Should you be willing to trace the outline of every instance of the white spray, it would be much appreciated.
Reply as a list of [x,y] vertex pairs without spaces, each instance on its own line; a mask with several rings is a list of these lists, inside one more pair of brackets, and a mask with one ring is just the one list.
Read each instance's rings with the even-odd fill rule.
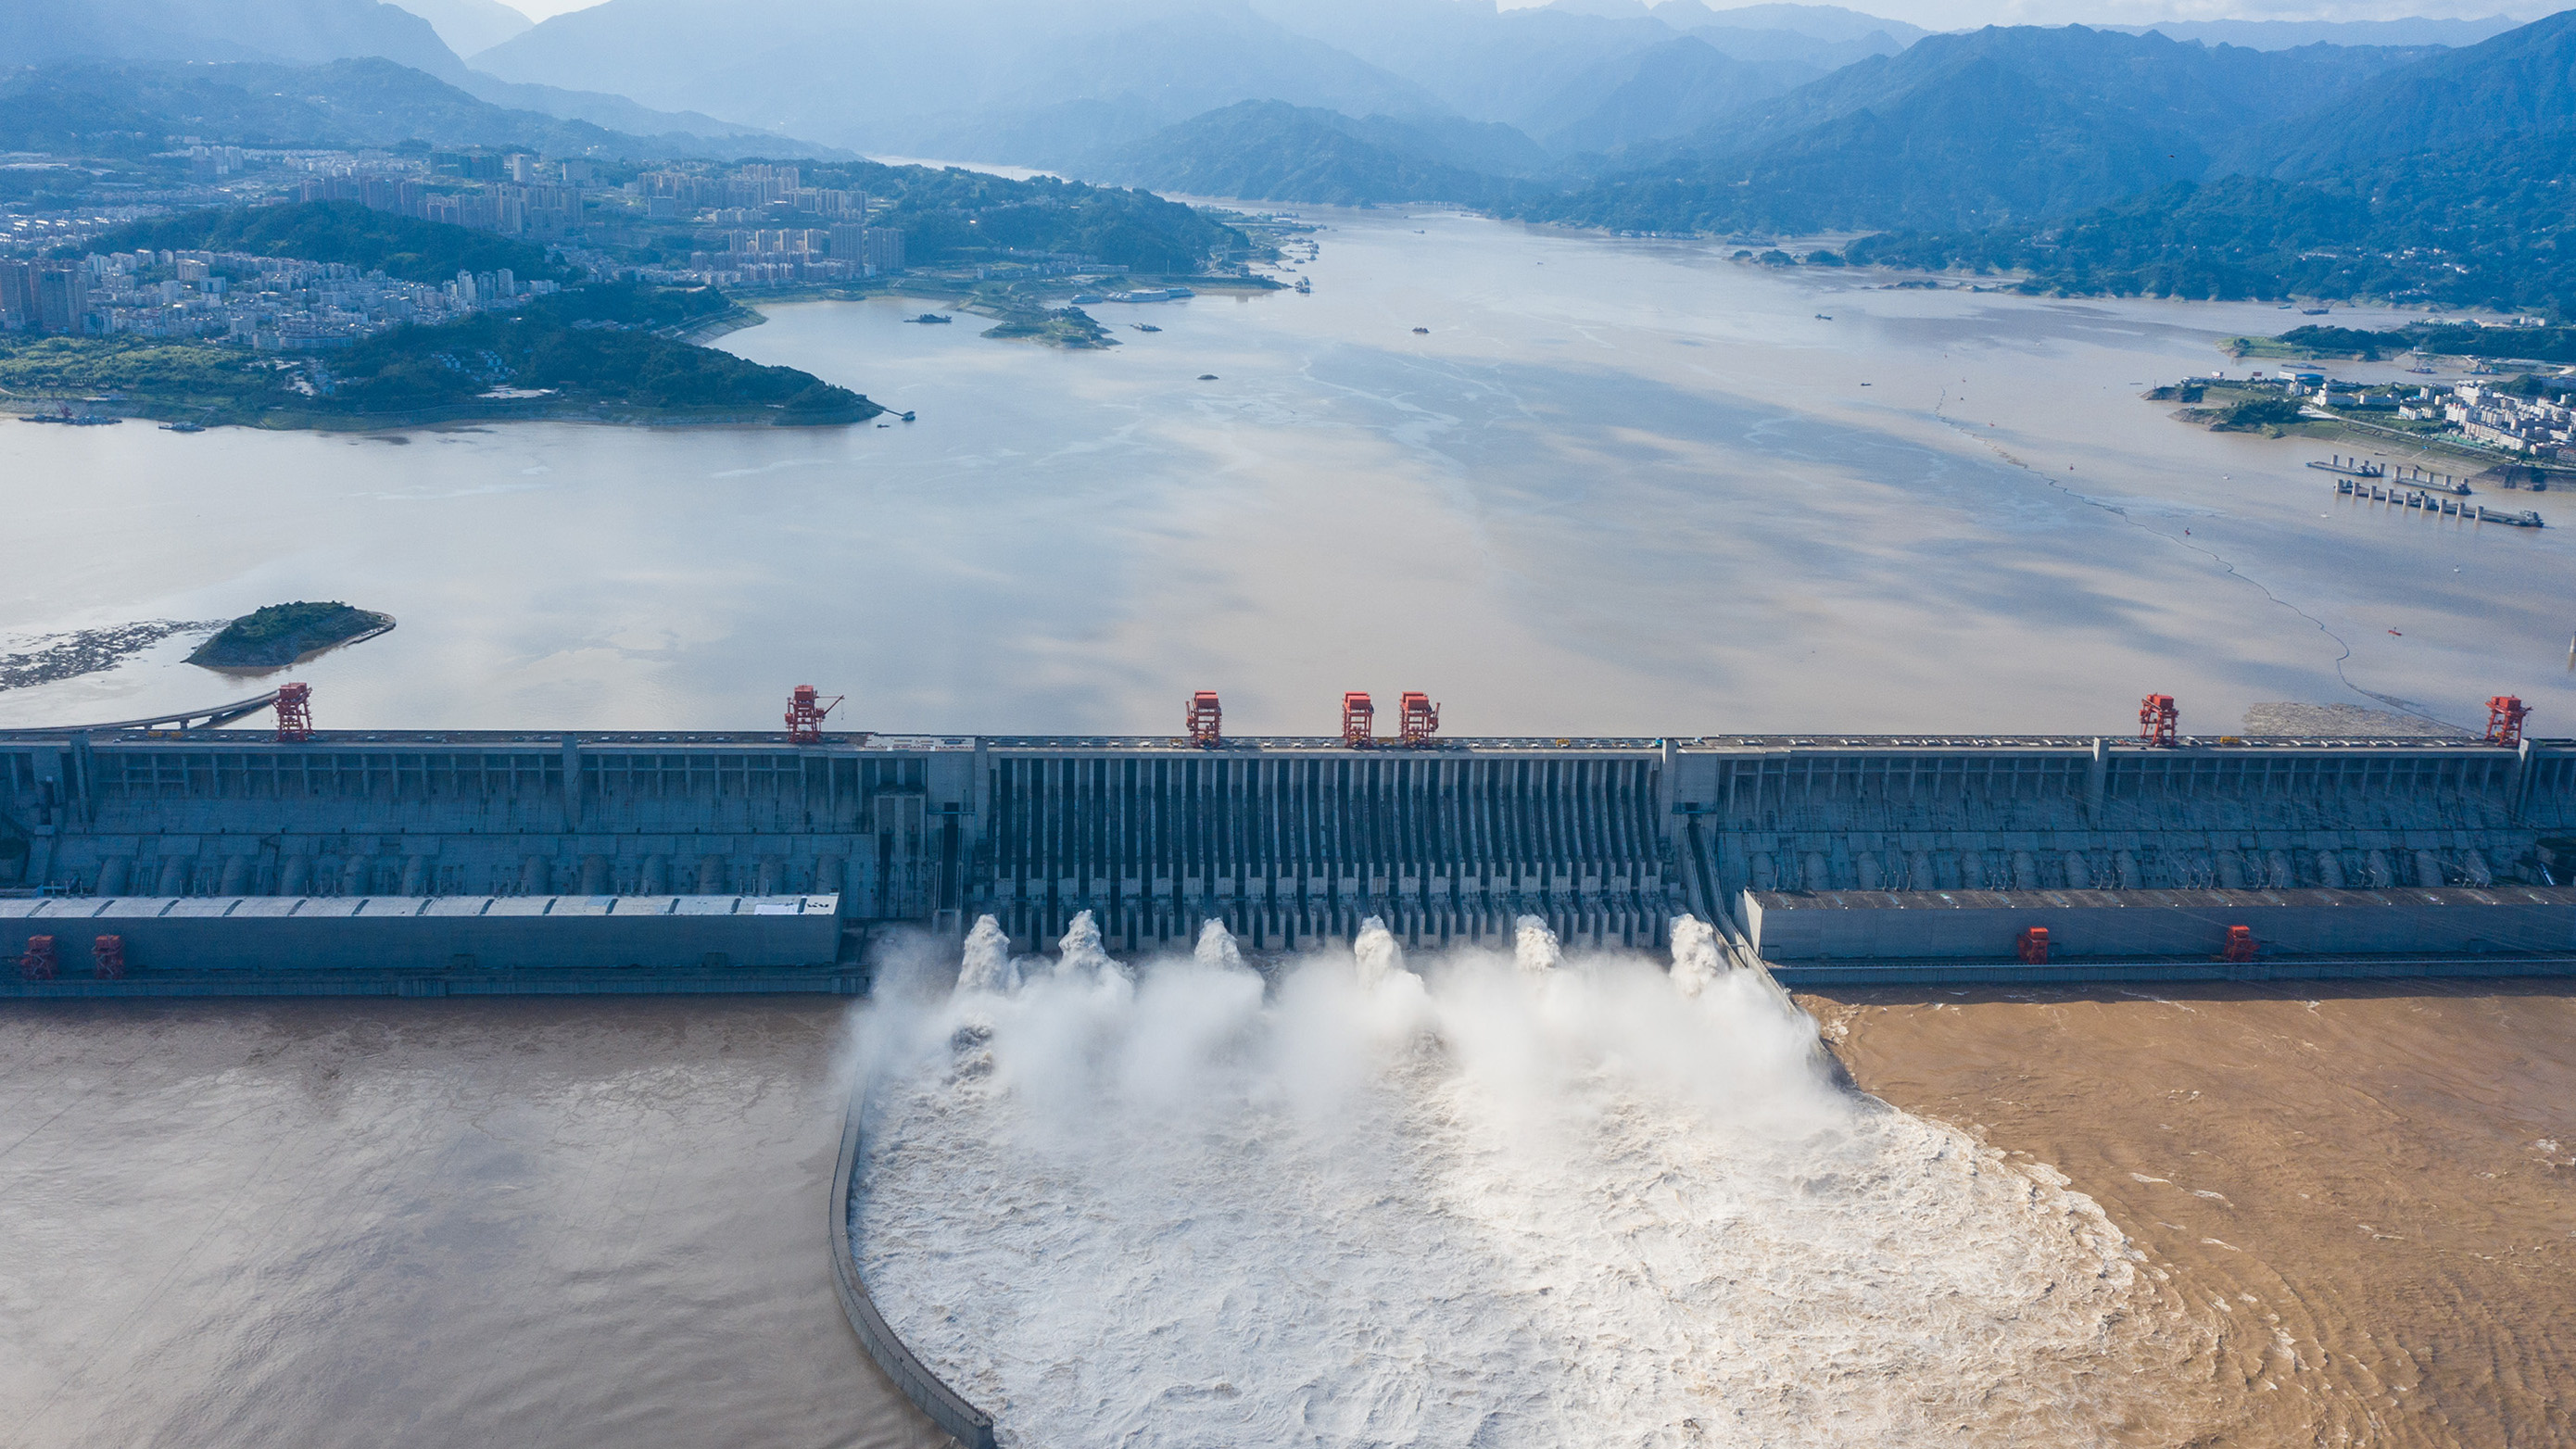
[[992,915],[982,915],[966,938],[957,989],[965,993],[1004,993],[1018,984],[1018,972],[1009,955],[1009,941]]
[[1694,916],[1684,915],[1673,919],[1670,925],[1672,965],[1671,975],[1677,989],[1686,997],[1696,997],[1727,969],[1717,947],[1714,928]]
[[1563,955],[1559,939],[1543,918],[1533,915],[1522,915],[1516,921],[1515,964],[1521,972],[1534,974],[1552,971],[1563,965]]
[[984,922],[950,998],[872,1006],[872,1127],[856,1244],[878,1305],[942,1376],[1000,1419],[1005,1444],[1532,1446],[1919,1443],[1976,1422],[1990,1442],[2099,1441],[2121,1421],[2126,1379],[2096,1375],[2110,1338],[2142,1320],[2125,1239],[2047,1170],[2019,1168],[1955,1130],[1897,1113],[1842,1086],[1809,1018],[1761,972],[1726,970],[1705,927],[1676,929],[1673,969],[1620,953],[1568,955],[1541,922],[1522,921],[1510,954],[1459,949],[1427,957],[1418,976],[1382,920],[1366,920],[1348,951],[1310,953],[1260,975],[1214,922],[1189,954],[1127,970],[1084,916],[1066,930],[1055,969],[1013,969]]

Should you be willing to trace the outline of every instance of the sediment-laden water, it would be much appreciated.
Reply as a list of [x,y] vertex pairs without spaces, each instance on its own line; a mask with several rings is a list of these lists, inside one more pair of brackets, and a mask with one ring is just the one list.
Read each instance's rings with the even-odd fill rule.
[[[1096,308],[1124,345],[1071,354],[903,322],[918,300],[785,304],[723,346],[861,390],[920,419],[847,429],[635,429],[540,423],[350,437],[237,430],[67,429],[0,420],[0,500],[22,568],[0,577],[0,654],[143,620],[224,618],[287,599],[338,599],[400,617],[402,629],[303,665],[322,727],[768,728],[800,681],[850,695],[844,727],[952,733],[1166,732],[1192,690],[1218,689],[1236,733],[1331,733],[1343,690],[1429,690],[1453,735],[2126,730],[2148,690],[2177,695],[2186,732],[2232,733],[2255,702],[2401,702],[2479,728],[2488,696],[2517,693],[2547,721],[2576,718],[2563,580],[2576,565],[2576,520],[2559,493],[2506,495],[2553,514],[2539,533],[2341,502],[2303,461],[2352,446],[2199,431],[2138,396],[2149,384],[2235,363],[2216,344],[2296,319],[2264,306],[1879,289],[1878,273],[1746,267],[1712,244],[1613,240],[1466,218],[1324,212],[1313,292]],[[117,720],[240,697],[169,641],[110,671],[0,692],[0,724]],[[2400,314],[2356,311],[2351,326],[2395,325]],[[2394,362],[2337,371],[2402,378]]]
[[1084,920],[1055,960],[1002,961],[995,936],[973,944],[960,988],[884,1008],[865,1035],[874,1097],[857,1241],[879,1304],[902,1333],[1018,1445],[1518,1445],[2180,1442],[2208,1405],[2186,1389],[2214,1356],[2218,1313],[2182,1299],[2091,1200],[2049,1167],[1855,1092],[1819,1047],[1815,1023],[1760,975],[1720,969],[1702,934],[1684,939],[1676,971],[1637,956],[1562,957],[1543,926],[1526,921],[1515,956],[1462,951],[1407,964],[1383,930],[1364,930],[1354,951],[1297,960],[1264,983],[1213,924],[1194,958],[1122,964],[1101,953]]
[[537,1002],[12,1003],[0,1016],[0,1432],[8,1449],[201,1449],[222,1445],[357,1449],[607,1446],[922,1446],[943,1442],[863,1360],[831,1287],[827,1204],[839,1133],[843,1005],[594,1000]]
[[2576,993],[2560,982],[2473,981],[2044,991],[1909,991],[1807,999],[1860,1084],[1902,1109],[1956,1125],[2018,1160],[2054,1163],[2109,1214],[2185,1299],[2216,1315],[2226,1328],[2215,1360],[2161,1380],[2175,1393],[2208,1396],[2213,1443],[2236,1445],[2514,1446],[2576,1443],[2567,1365],[2576,1362]]

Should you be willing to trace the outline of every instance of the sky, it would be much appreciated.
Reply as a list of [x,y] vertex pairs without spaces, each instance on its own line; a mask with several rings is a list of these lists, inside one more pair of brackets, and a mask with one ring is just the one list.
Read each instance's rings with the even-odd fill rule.
[[[2264,19],[2347,21],[2392,19],[2413,16],[2468,19],[2502,14],[2526,21],[2555,11],[2559,6],[2498,4],[2493,0],[1840,0],[1846,7],[1934,29],[1956,29],[1992,24],[2043,24],[2088,23],[2141,25],[2170,20]],[[586,7],[600,0],[504,0],[535,20]],[[1500,0],[1506,9],[1548,2],[1544,0]],[[1729,8],[1726,0],[1706,0],[1712,9]]]

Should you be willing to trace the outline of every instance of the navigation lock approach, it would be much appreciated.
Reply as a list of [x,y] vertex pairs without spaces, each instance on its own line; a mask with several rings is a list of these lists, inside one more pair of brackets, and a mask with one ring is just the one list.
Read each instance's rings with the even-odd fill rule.
[[120,726],[0,732],[0,950],[21,958],[21,994],[863,990],[869,936],[905,925],[954,939],[985,914],[1016,942],[1048,941],[1090,911],[1111,950],[1183,949],[1211,919],[1261,953],[1350,940],[1374,917],[1408,945],[1509,943],[1522,917],[1539,917],[1571,946],[1659,948],[1682,915],[1714,923],[1742,962],[1762,958],[1784,982],[2155,979],[2193,976],[2565,973],[2576,965],[2576,742],[2525,738],[2520,702],[2500,697],[2487,738],[2185,737],[2165,696],[2148,697],[2137,736],[1460,738],[1440,737],[1437,704],[1408,692],[1393,736],[1377,736],[1368,695],[1346,697],[1340,737],[1226,737],[1214,694],[1195,696],[1175,737],[922,736],[823,731],[825,704],[800,688],[780,733],[341,731],[313,728],[300,688],[275,732]]

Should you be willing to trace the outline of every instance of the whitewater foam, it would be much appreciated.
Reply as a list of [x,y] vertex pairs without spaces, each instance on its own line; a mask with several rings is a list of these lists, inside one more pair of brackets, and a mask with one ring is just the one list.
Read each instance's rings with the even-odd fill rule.
[[1190,955],[1129,968],[1106,955],[1087,917],[1069,929],[1055,963],[1009,960],[997,932],[978,927],[954,993],[880,1003],[861,1025],[871,1111],[856,1244],[879,1306],[916,1350],[1020,1445],[1445,1445],[1892,1443],[1935,1433],[2005,1442],[2117,1423],[2125,1391],[2088,1374],[2138,1297],[2130,1247],[2093,1204],[2046,1168],[2020,1168],[1956,1130],[1895,1111],[1844,1086],[1809,1017],[1761,973],[1724,966],[1700,922],[1677,927],[1674,970],[1635,955],[1568,956],[1540,921],[1522,921],[1511,954],[1452,951],[1411,970],[1393,937],[1371,921],[1345,953],[1296,958],[1264,977],[1213,922]]

